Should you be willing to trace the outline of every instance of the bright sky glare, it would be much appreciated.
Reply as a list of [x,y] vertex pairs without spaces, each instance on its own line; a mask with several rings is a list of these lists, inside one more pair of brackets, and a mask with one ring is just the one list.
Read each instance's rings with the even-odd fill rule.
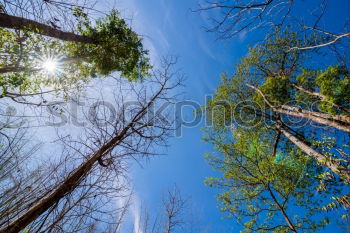
[[57,62],[52,59],[48,59],[44,61],[42,65],[42,68],[50,73],[54,73],[57,69]]

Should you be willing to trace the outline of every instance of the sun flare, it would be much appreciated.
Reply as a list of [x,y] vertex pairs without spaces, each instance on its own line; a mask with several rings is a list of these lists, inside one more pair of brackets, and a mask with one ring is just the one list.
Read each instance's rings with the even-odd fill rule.
[[50,73],[54,73],[55,72],[57,68],[57,63],[53,60],[49,59],[45,61],[44,61],[42,65],[42,68]]

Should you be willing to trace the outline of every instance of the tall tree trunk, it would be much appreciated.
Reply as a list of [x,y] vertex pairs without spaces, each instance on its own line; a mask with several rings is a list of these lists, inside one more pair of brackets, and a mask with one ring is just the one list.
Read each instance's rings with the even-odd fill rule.
[[19,217],[0,230],[0,233],[16,233],[22,230],[42,214],[57,203],[66,195],[72,192],[81,182],[89,173],[92,169],[94,165],[104,155],[108,153],[116,147],[122,140],[133,132],[135,132],[134,126],[146,113],[148,108],[151,106],[155,99],[161,92],[158,92],[149,102],[149,103],[138,112],[130,123],[124,127],[122,131],[108,142],[102,146],[99,150],[92,154],[88,160],[86,161],[62,182],[57,188],[47,195],[40,200],[29,209],[23,214]]
[[339,174],[339,176],[343,178],[349,183],[350,183],[350,170],[341,165],[341,164],[331,160],[331,159],[319,153],[306,144],[305,142],[292,134],[281,126],[281,124],[276,124],[276,126],[277,130],[284,134],[285,137],[287,138],[306,154],[321,164],[327,167],[333,171],[334,173]]
[[349,124],[349,128],[350,126],[350,116],[346,115],[332,115],[322,112],[309,111],[298,107],[295,107],[287,105],[282,105],[282,108],[292,111],[305,113],[316,117],[320,117],[329,120],[337,121],[342,123]]
[[87,43],[96,43],[96,40],[92,38],[85,36],[78,35],[70,32],[65,32],[53,27],[37,22],[33,20],[23,18],[6,14],[4,13],[0,13],[0,27],[8,28],[13,29],[17,29],[30,30],[36,33],[39,29],[39,33],[43,35],[55,38],[60,40],[67,41]]
[[266,187],[269,193],[276,205],[278,209],[279,209],[288,225],[289,229],[293,232],[297,233],[296,229],[295,228],[290,219],[285,211],[284,207],[282,206],[281,205],[278,201],[276,197],[271,189],[269,184],[267,184],[267,187]]
[[127,132],[126,128],[122,133],[115,137],[102,147],[96,152],[85,162],[78,168],[67,178],[53,191],[39,201],[35,204],[28,210],[22,215],[15,220],[10,223],[4,228],[0,229],[0,233],[16,233],[21,231],[38,217],[61,200],[64,196],[73,191],[79,184],[86,175],[90,172],[97,160],[107,152],[114,148],[125,135]]
[[[26,212],[10,223],[6,226],[0,229],[0,233],[16,233],[22,230],[32,222],[38,217],[61,200],[65,196],[73,191],[89,173],[93,167],[99,159],[113,150],[120,142],[131,134],[134,133],[141,134],[134,127],[147,113],[149,108],[153,105],[155,101],[161,94],[166,89],[165,84],[162,84],[160,90],[139,110],[128,124],[117,134],[106,143],[98,150],[94,153],[79,167],[74,171],[54,190],[41,199],[30,208]],[[146,138],[151,136],[142,136]]]
[[[280,113],[293,116],[295,117],[308,119],[317,123],[318,123],[332,127],[346,132],[350,132],[350,116],[339,115],[333,116],[324,113],[314,112],[295,107],[289,106],[284,104],[281,108],[276,108],[275,106],[272,110],[278,113]],[[341,123],[346,123],[344,124]]]
[[[333,116],[333,117],[327,114],[315,112],[304,110],[300,108],[293,107],[286,105],[281,106],[283,107],[276,107],[271,103],[269,101],[264,94],[260,89],[248,83],[245,83],[247,86],[253,89],[259,93],[263,98],[264,102],[270,107],[273,112],[289,115],[296,117],[308,119],[315,122],[320,124],[329,126],[346,132],[350,132],[350,123],[349,119],[350,120],[348,116]],[[337,121],[341,121],[346,124],[345,125],[343,124]],[[327,117],[329,118],[324,118]]]

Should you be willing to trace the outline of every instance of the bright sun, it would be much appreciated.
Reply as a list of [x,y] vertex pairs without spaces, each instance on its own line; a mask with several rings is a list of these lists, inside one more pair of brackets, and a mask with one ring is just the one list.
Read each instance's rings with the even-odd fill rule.
[[57,68],[57,63],[55,61],[51,60],[48,60],[44,61],[42,65],[43,69],[44,69],[49,72],[52,73],[54,73]]

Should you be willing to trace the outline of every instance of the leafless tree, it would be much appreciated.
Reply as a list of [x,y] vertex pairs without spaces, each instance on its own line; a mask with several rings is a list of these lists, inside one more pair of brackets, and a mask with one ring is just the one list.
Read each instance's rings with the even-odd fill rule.
[[289,14],[293,5],[293,0],[258,0],[228,1],[206,1],[206,3],[200,5],[196,11],[202,12],[203,11],[214,11],[219,12],[219,17],[210,17],[210,21],[214,25],[206,30],[209,32],[215,32],[219,33],[221,39],[229,39],[244,31],[248,31],[271,24],[275,25],[282,25]]
[[176,185],[172,186],[174,187],[168,189],[163,195],[162,200],[159,211],[154,210],[150,211],[143,205],[141,207],[137,206],[140,210],[140,215],[138,221],[138,225],[133,227],[133,232],[154,233],[164,233],[187,232],[202,232],[202,228],[197,221],[196,216],[191,215],[192,207],[190,202],[190,198],[184,196]]
[[175,186],[173,190],[169,190],[167,195],[163,203],[165,210],[167,222],[166,224],[165,233],[168,233],[175,232],[175,229],[180,228],[184,225],[185,221],[183,218],[185,209],[187,204],[185,199],[181,196],[180,192],[176,186]]
[[0,191],[1,195],[0,202],[0,226],[11,219],[10,213],[20,211],[32,202],[37,197],[42,193],[41,182],[44,181],[46,176],[42,174],[40,169],[32,168],[29,169],[26,165],[31,161],[33,155],[38,149],[39,144],[33,144],[29,137],[23,129],[18,129],[6,134],[1,133],[0,142]]
[[162,62],[162,69],[153,71],[153,77],[141,84],[129,84],[128,88],[124,86],[130,98],[133,98],[132,104],[128,105],[123,96],[126,92],[122,93],[115,93],[113,105],[116,110],[115,118],[104,118],[104,111],[88,116],[93,126],[85,128],[85,133],[79,140],[71,137],[62,137],[61,142],[63,143],[62,156],[59,156],[58,166],[48,175],[50,181],[38,183],[45,192],[23,205],[19,209],[12,211],[3,211],[0,232],[18,232],[25,229],[35,230],[39,232],[75,232],[86,230],[88,226],[102,227],[103,223],[108,225],[115,224],[116,220],[115,213],[121,213],[120,209],[113,208],[107,203],[126,189],[120,182],[126,173],[128,160],[155,155],[155,147],[166,145],[166,140],[171,134],[173,127],[170,112],[166,111],[159,114],[155,112],[156,108],[173,102],[177,95],[172,95],[172,90],[181,84],[181,76],[172,70],[176,59],[172,59]]
[[334,44],[345,38],[349,38],[350,34],[350,31],[340,32],[331,32],[326,29],[321,29],[319,26],[321,20],[325,15],[328,5],[328,0],[322,0],[316,9],[310,9],[310,25],[294,16],[292,10],[298,2],[293,0],[244,0],[236,1],[232,0],[226,1],[206,1],[206,3],[200,5],[195,11],[202,12],[212,12],[212,13],[209,19],[212,26],[206,29],[209,32],[214,32],[218,33],[220,39],[230,39],[239,34],[239,33],[252,31],[256,29],[266,27],[273,30],[277,27],[279,28],[288,25],[294,25],[293,30],[299,31],[299,33],[307,35],[309,37],[311,32],[319,37],[312,45],[308,44],[290,48],[289,51],[299,49],[299,50],[314,49],[320,48]]

